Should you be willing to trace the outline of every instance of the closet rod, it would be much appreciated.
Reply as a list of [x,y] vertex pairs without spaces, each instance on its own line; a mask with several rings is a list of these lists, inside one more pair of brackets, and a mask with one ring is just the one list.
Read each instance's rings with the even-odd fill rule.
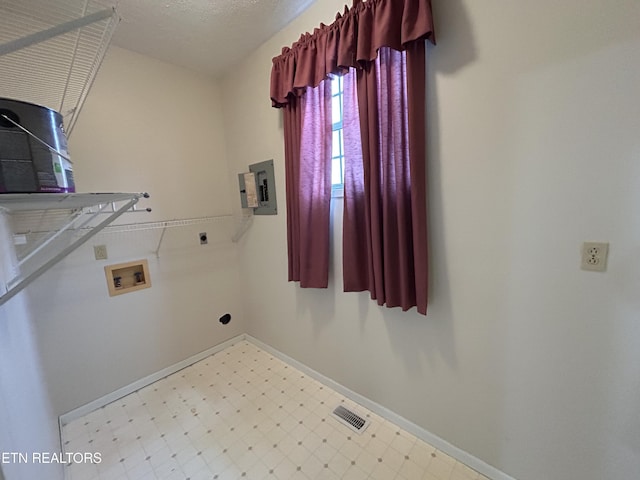
[[[200,224],[218,220],[231,219],[239,219],[236,216],[229,214],[224,215],[203,217],[188,219],[180,219],[165,221],[138,223],[118,225],[112,225],[104,229],[104,233],[121,233],[133,231],[139,231],[159,229],[163,230],[156,252],[157,255],[163,240],[164,234],[167,228],[186,226]],[[243,215],[239,220],[239,222],[231,239],[233,243],[237,243],[246,232],[251,224],[254,215]]]
[[186,226],[200,224],[218,220],[229,219],[233,219],[235,216],[228,214],[223,215],[193,218],[185,219],[176,219],[163,221],[130,223],[131,224],[112,225],[104,229],[105,233],[117,233],[133,231],[141,231]]

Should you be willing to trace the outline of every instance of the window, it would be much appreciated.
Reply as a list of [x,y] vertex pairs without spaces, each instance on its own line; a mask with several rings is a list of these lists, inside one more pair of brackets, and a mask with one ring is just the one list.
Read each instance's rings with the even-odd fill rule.
[[[420,314],[426,314],[428,288],[427,275],[425,106],[426,102],[426,40],[434,41],[430,2],[419,0],[356,1],[331,25],[322,25],[273,59],[270,95],[273,106],[284,109],[283,121],[287,188],[287,241],[289,280],[299,282],[302,288],[328,288],[329,276],[332,201],[326,191],[344,180],[342,244],[344,291],[360,292],[368,291],[378,304],[405,310],[415,307]],[[318,83],[318,78],[357,67],[357,74]],[[409,11],[418,13],[408,23],[404,21]],[[387,45],[396,45],[401,50],[393,50]],[[297,99],[304,93],[304,104]]]
[[334,193],[341,193],[343,188],[344,176],[344,151],[343,128],[343,82],[342,77],[337,75],[332,77],[331,82],[332,104],[331,103],[332,113],[332,190]]

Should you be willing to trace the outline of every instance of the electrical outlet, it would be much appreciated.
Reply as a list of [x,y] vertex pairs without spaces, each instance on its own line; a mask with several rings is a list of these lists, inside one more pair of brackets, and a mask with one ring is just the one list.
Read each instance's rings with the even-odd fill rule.
[[581,267],[583,270],[594,271],[606,271],[608,250],[609,244],[601,242],[584,242],[582,249],[582,258]]
[[105,260],[108,258],[107,249],[106,245],[96,245],[98,246],[94,246],[94,255],[96,260]]

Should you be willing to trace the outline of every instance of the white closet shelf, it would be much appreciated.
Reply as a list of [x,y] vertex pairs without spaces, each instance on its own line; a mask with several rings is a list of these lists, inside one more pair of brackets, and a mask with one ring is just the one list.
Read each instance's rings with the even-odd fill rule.
[[[18,255],[18,266],[12,279],[5,285],[0,295],[0,306],[9,300],[36,279],[79,247],[127,211],[132,211],[141,198],[149,198],[147,193],[76,193],[72,194],[0,194],[0,212],[8,216],[14,232],[18,229],[26,237],[31,229],[15,228],[26,219],[30,224],[46,225],[45,234],[39,234],[37,240],[28,244],[27,248],[21,249]],[[67,212],[63,217],[59,212]],[[55,225],[50,224],[53,218]]]
[[62,209],[65,210],[73,210],[124,201],[129,201],[135,198],[136,200],[146,195],[145,194],[131,193],[71,193],[67,194],[45,193],[27,193],[23,194],[0,194],[0,209],[4,210],[10,213],[30,211]]
[[120,19],[114,7],[109,5],[117,2],[104,0],[25,0],[0,3],[0,77],[2,81],[0,88],[0,97],[14,99],[48,107],[62,114],[67,135],[71,135],[79,114],[104,58]]
[[[120,20],[114,6],[116,0],[31,0],[1,3],[0,40],[0,96],[42,105],[57,111],[63,114],[67,135],[71,134],[81,109],[101,65],[116,27]],[[18,265],[8,281],[0,284],[0,306],[36,279],[127,211],[133,210],[139,199],[149,195],[141,193],[103,193],[51,194],[39,193],[35,194],[0,194],[0,215],[6,216],[19,244],[15,249]]]

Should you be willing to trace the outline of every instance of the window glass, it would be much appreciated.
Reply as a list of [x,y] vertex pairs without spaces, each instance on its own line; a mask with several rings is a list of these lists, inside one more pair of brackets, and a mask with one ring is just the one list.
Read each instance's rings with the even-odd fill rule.
[[343,186],[344,156],[344,152],[342,128],[343,118],[343,104],[342,100],[343,92],[343,86],[342,77],[338,76],[334,76],[331,80],[332,100],[332,127],[333,131],[332,146],[332,187],[339,188]]

